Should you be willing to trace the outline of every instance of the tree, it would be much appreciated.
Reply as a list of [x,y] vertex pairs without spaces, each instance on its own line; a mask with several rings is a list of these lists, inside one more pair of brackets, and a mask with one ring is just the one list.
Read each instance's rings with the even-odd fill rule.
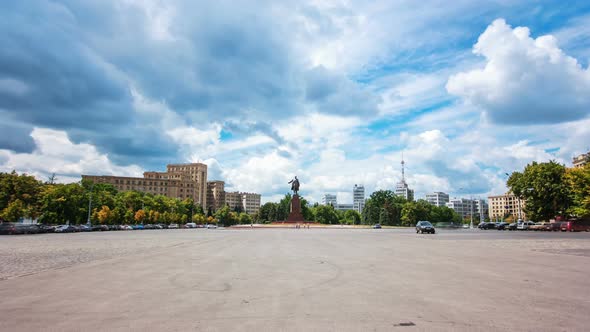
[[240,213],[238,218],[240,224],[251,224],[252,222],[252,217],[247,213],[244,212]]
[[112,219],[112,212],[110,208],[108,206],[104,205],[103,205],[98,213],[98,219],[101,224],[105,224],[110,223],[110,222]]
[[357,211],[353,210],[348,210],[344,212],[344,222],[347,224],[356,225],[360,224],[361,218],[361,216]]
[[523,197],[525,201],[525,211],[530,218],[535,221],[544,220],[548,220],[556,216],[565,214],[569,209],[571,205],[571,194],[565,176],[565,166],[559,164],[554,161],[543,163],[533,162],[525,167],[524,172],[513,172],[506,184],[517,197]]
[[320,205],[315,208],[315,221],[324,224],[338,224],[339,222],[338,216],[336,212],[332,206],[328,205],[328,206],[324,205]]
[[590,163],[581,168],[573,168],[567,169],[565,176],[566,182],[570,190],[570,197],[572,204],[568,212],[575,216],[582,217],[586,217],[590,216]]
[[0,212],[0,217],[5,220],[11,222],[17,222],[25,216],[25,204],[19,199],[10,202],[7,207]]
[[134,219],[136,223],[143,224],[146,218],[146,214],[145,211],[140,209],[140,210],[137,211],[134,216]]

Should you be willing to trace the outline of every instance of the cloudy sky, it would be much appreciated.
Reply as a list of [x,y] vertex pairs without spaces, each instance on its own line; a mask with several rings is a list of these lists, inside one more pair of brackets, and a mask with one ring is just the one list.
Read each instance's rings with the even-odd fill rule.
[[340,202],[351,202],[353,184],[364,184],[368,193],[378,189],[391,189],[401,177],[400,161],[403,152],[408,182],[419,198],[429,191],[444,191],[456,196],[499,194],[505,191],[506,173],[522,169],[528,162],[554,159],[569,166],[573,155],[590,150],[590,1],[471,1],[314,0],[304,1],[74,0],[34,1],[1,1],[0,19],[0,171],[26,172],[42,179],[55,172],[60,182],[78,181],[81,174],[106,174],[140,176],[144,170],[164,170],[167,163],[204,162],[209,165],[209,179],[223,179],[229,189],[262,193],[263,201],[276,200],[288,191],[287,181],[298,174],[303,195],[312,201],[321,200],[322,193],[337,193]]

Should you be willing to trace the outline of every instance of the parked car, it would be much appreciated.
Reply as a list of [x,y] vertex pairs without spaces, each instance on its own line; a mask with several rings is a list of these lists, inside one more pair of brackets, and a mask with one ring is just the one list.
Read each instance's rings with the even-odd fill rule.
[[483,222],[485,223],[480,223],[478,226],[478,228],[485,230],[492,229],[497,229],[497,224],[493,222]]
[[380,229],[383,227],[379,224],[376,224],[372,226],[374,227],[372,228],[376,229]]
[[210,224],[205,228],[210,229],[216,229],[218,228],[217,225],[213,224]]
[[185,226],[185,228],[197,228],[197,224],[195,223],[186,223]]
[[109,231],[109,226],[107,225],[93,225],[92,227],[92,231]]
[[179,228],[178,224],[170,224],[169,227],[169,229],[177,229]]
[[535,223],[529,226],[529,230],[537,231],[544,230],[545,228],[545,223],[543,222],[538,222],[540,223]]
[[45,225],[41,224],[39,226],[41,230],[41,232],[46,233],[54,233],[56,228],[56,226],[49,225]]
[[424,233],[428,233],[435,234],[435,229],[433,225],[428,221],[418,221],[418,222],[416,225],[416,233],[420,233],[420,234]]
[[14,223],[4,222],[2,223],[0,223],[0,235],[10,235],[17,234],[17,231],[16,226]]
[[133,225],[132,228],[134,230],[142,230],[144,229],[144,225],[142,224],[135,224],[137,225]]
[[497,224],[496,228],[499,230],[504,230],[508,229],[508,228],[510,224],[511,223],[505,222],[501,222]]
[[561,230],[564,231],[576,232],[577,231],[583,231],[590,232],[590,219],[581,219],[579,220],[571,220],[565,221],[561,223]]
[[169,227],[169,225],[167,224],[159,224],[159,226],[163,229],[168,229]]
[[549,231],[559,231],[561,230],[561,226],[562,222],[552,222],[548,224],[546,230]]
[[517,227],[518,223],[516,222],[512,222],[514,223],[510,223],[506,228],[507,229],[510,231],[513,231],[517,229]]
[[517,230],[529,230],[530,226],[534,225],[534,222],[530,221],[525,221],[517,224]]
[[59,226],[55,229],[55,233],[72,233],[76,231],[76,228],[71,225],[63,225]]
[[92,227],[91,227],[87,225],[80,225],[79,229],[80,229],[81,232],[88,232],[92,231]]

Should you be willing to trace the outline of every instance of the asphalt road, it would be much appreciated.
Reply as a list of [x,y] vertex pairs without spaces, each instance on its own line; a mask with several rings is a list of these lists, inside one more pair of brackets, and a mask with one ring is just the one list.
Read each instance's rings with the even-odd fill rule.
[[199,229],[63,234],[0,237],[0,331],[7,331],[376,331],[460,330],[465,331],[587,331],[590,324],[590,293],[587,281],[590,274],[590,233],[552,233],[479,231],[475,230],[441,231],[435,235],[418,235],[409,230],[276,229],[216,230]]

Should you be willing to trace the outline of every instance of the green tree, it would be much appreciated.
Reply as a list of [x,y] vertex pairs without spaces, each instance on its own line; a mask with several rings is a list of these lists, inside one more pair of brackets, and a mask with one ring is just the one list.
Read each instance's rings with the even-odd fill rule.
[[25,205],[19,198],[10,202],[7,207],[3,209],[0,213],[0,217],[5,220],[11,222],[18,222],[20,218],[25,217],[25,211],[26,213]]
[[315,208],[315,221],[324,224],[338,224],[339,222],[338,216],[333,206],[329,205],[328,206],[324,205],[320,205]]
[[568,212],[575,216],[582,217],[586,217],[590,216],[590,163],[581,168],[573,168],[567,169],[565,177],[567,185],[570,189],[570,197],[572,204]]
[[361,220],[361,216],[357,211],[353,210],[348,210],[344,212],[344,219],[346,224],[355,225],[356,225],[360,224]]
[[513,172],[506,184],[517,197],[523,197],[525,201],[525,211],[530,218],[535,221],[548,220],[558,215],[566,214],[571,205],[571,198],[570,189],[567,183],[565,175],[566,173],[565,166],[559,164],[554,161],[543,163],[534,162],[526,166],[523,172]]

